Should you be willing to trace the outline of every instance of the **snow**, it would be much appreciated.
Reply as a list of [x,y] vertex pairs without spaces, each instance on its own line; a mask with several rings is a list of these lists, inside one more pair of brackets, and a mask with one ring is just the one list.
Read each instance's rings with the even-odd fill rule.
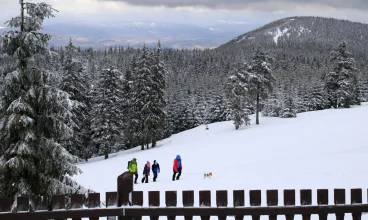
[[5,29],[7,27],[4,27],[0,26],[0,29]]
[[287,28],[286,28],[281,31],[280,28],[277,28],[276,32],[269,32],[270,35],[274,35],[273,40],[274,38],[274,42],[276,43],[277,46],[277,43],[278,39],[287,33],[289,29]]
[[[111,159],[105,160],[101,157],[79,165],[84,174],[74,177],[81,185],[101,193],[101,201],[105,201],[105,192],[116,191],[116,184],[117,176],[126,171],[128,160],[137,157],[139,172],[139,181],[142,177],[143,166],[148,161],[158,160],[162,172],[158,174],[158,182],[134,185],[136,191],[144,191],[144,206],[147,206],[148,190],[161,190],[161,207],[165,206],[164,192],[168,190],[178,190],[178,206],[182,206],[181,202],[181,190],[195,190],[195,206],[199,206],[198,190],[212,190],[212,206],[215,206],[215,190],[228,190],[229,206],[232,206],[232,190],[244,189],[246,193],[246,206],[249,206],[248,190],[257,189],[262,189],[262,206],[266,205],[265,189],[279,189],[279,205],[283,205],[282,189],[296,189],[296,205],[300,205],[299,194],[299,189],[313,189],[313,204],[316,205],[316,189],[329,188],[329,203],[333,205],[333,188],[346,188],[346,203],[350,204],[350,188],[363,188],[363,203],[367,202],[367,189],[368,174],[367,167],[368,143],[366,138],[368,119],[368,102],[360,106],[355,106],[349,109],[332,109],[298,114],[297,118],[286,119],[261,117],[259,126],[253,125],[236,130],[231,122],[223,122],[208,125],[210,130],[206,130],[204,125],[175,135],[158,143],[156,148],[143,151],[137,148],[111,155]],[[173,160],[177,154],[181,155],[183,163],[183,171],[182,178],[175,182],[171,180]],[[212,172],[213,176],[210,180],[203,178],[205,172]],[[345,220],[351,219],[351,214],[345,214]],[[284,220],[285,216],[279,216],[277,220]],[[268,216],[262,216],[261,220],[267,220]],[[296,216],[294,220],[300,220],[302,216]],[[319,219],[314,214],[311,219]],[[334,215],[330,215],[329,219],[335,219]],[[361,219],[368,219],[366,214]],[[255,123],[254,115],[251,122]],[[182,220],[183,216],[176,219]],[[149,180],[152,181],[152,173]]]

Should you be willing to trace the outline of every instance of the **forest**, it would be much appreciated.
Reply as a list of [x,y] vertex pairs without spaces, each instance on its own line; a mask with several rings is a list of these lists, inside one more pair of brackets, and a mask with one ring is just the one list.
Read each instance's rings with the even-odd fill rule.
[[[110,154],[139,146],[143,150],[155,147],[157,142],[174,134],[205,124],[233,120],[235,129],[254,123],[262,124],[262,117],[294,118],[299,113],[330,108],[346,108],[368,101],[367,45],[361,36],[368,36],[367,25],[332,19],[305,17],[281,20],[251,32],[215,49],[195,50],[162,48],[158,40],[157,47],[149,48],[144,45],[139,49],[119,47],[96,50],[92,47],[80,48],[71,41],[66,47],[56,48],[49,44],[52,35],[40,32],[44,20],[53,16],[54,9],[48,4],[23,3],[27,13],[11,19],[7,25],[18,30],[7,31],[1,37],[0,54],[0,196],[12,197],[26,193],[34,195],[64,193],[72,192],[77,184],[69,177],[81,172],[74,164],[100,155],[108,159]],[[272,30],[286,27],[289,32],[274,41]],[[253,122],[248,118],[252,114],[257,114],[257,120]],[[300,32],[301,27],[309,31]],[[332,31],[325,29],[326,24]],[[325,32],[329,37],[323,37]]]

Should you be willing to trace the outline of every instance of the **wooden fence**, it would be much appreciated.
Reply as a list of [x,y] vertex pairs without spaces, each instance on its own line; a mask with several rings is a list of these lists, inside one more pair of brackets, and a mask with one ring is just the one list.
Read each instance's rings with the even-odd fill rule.
[[[310,220],[312,214],[317,214],[320,220],[327,220],[328,214],[336,214],[336,220],[343,220],[346,213],[352,213],[353,220],[360,220],[362,213],[368,212],[368,204],[362,204],[362,189],[350,189],[350,204],[346,204],[346,189],[333,189],[334,205],[329,205],[329,192],[326,188],[317,190],[317,204],[312,206],[312,190],[308,189],[304,189],[300,190],[300,205],[296,205],[296,190],[283,190],[283,205],[279,206],[278,190],[265,190],[267,202],[267,206],[261,206],[262,190],[252,190],[248,191],[240,190],[235,190],[231,192],[224,190],[216,191],[216,202],[215,207],[212,207],[211,200],[211,191],[199,191],[199,207],[194,207],[194,191],[182,191],[182,201],[178,208],[178,193],[175,191],[166,191],[164,208],[160,202],[160,191],[152,191],[148,192],[148,207],[143,207],[143,191],[133,191],[133,179],[130,173],[125,173],[118,177],[118,192],[106,192],[106,202],[105,207],[100,207],[100,193],[95,193],[89,194],[87,199],[82,195],[71,195],[71,209],[65,209],[65,196],[61,195],[54,196],[52,202],[52,211],[47,208],[48,201],[44,201],[38,206],[37,211],[29,212],[29,198],[20,196],[17,200],[17,212],[9,213],[11,201],[7,198],[0,198],[0,220],[18,220],[22,219],[31,220],[62,219],[71,218],[75,220],[86,217],[92,220],[96,220],[100,217],[113,216],[108,219],[116,219],[116,217],[125,220],[141,220],[142,216],[150,216],[150,220],[157,220],[161,216],[167,216],[167,220],[175,220],[175,216],[184,216],[186,220],[192,220],[194,216],[200,216],[202,220],[209,220],[210,216],[217,216],[219,220],[225,220],[227,216],[235,216],[235,220],[243,220],[244,216],[252,216],[252,220],[259,220],[261,215],[269,216],[269,220],[276,220],[278,215],[285,215],[287,220],[293,220],[295,215],[302,215],[303,220]],[[228,207],[228,193],[232,193],[233,200],[232,207]],[[249,201],[250,206],[245,205]]]

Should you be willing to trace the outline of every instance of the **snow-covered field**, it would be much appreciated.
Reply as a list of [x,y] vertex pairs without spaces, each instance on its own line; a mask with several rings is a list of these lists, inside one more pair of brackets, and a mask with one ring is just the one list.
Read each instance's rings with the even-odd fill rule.
[[[208,131],[202,126],[175,135],[160,142],[156,148],[142,151],[138,148],[112,155],[110,159],[97,158],[78,166],[83,170],[83,174],[75,177],[80,184],[97,192],[101,192],[101,202],[105,199],[105,191],[116,191],[117,176],[126,171],[128,161],[134,157],[138,159],[139,181],[141,178],[144,165],[148,161],[158,160],[161,168],[157,183],[152,183],[152,174],[148,184],[140,183],[134,186],[136,191],[144,191],[146,206],[149,190],[161,190],[161,206],[165,206],[164,201],[164,190],[178,190],[178,203],[181,207],[181,190],[195,190],[195,205],[198,205],[198,190],[212,190],[212,206],[215,206],[215,190],[229,190],[229,206],[233,205],[231,190],[240,189],[246,190],[246,204],[249,205],[248,189],[262,189],[262,205],[266,205],[265,189],[279,189],[279,205],[283,205],[282,189],[296,189],[296,205],[300,205],[299,189],[313,189],[313,204],[316,204],[316,188],[330,188],[330,204],[333,203],[333,188],[347,188],[346,202],[350,204],[350,188],[363,188],[363,202],[367,203],[368,173],[368,103],[348,109],[335,109],[298,114],[297,118],[290,119],[270,118],[261,117],[261,125],[253,125],[236,130],[231,122],[226,122],[210,124]],[[173,160],[178,153],[182,156],[183,172],[181,180],[177,181],[171,181]],[[204,172],[213,172],[213,179],[203,179]],[[334,215],[330,215],[328,219],[335,219]],[[351,219],[350,213],[345,219]],[[279,220],[285,218],[279,215]],[[252,123],[256,122],[252,116]],[[364,214],[363,219],[368,217]]]

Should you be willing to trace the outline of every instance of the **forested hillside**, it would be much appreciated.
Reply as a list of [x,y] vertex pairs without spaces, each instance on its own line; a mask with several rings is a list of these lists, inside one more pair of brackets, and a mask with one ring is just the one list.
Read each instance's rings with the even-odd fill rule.
[[[107,155],[112,152],[140,145],[148,147],[154,145],[156,141],[175,133],[203,124],[233,119],[232,101],[228,94],[228,78],[242,68],[238,66],[250,64],[258,48],[267,53],[274,60],[269,64],[276,82],[273,91],[260,101],[260,109],[265,116],[288,117],[295,117],[298,112],[317,110],[331,107],[326,86],[326,77],[330,71],[334,71],[334,62],[330,60],[330,53],[344,41],[347,50],[355,60],[357,71],[353,70],[358,91],[354,91],[359,102],[368,100],[368,67],[367,63],[368,25],[333,19],[310,17],[294,17],[276,21],[258,29],[240,36],[216,49],[208,50],[183,50],[152,48],[137,49],[117,47],[105,50],[83,49],[70,45],[63,48],[51,48],[51,65],[44,64],[42,59],[36,59],[38,65],[58,72],[60,77],[59,85],[76,99],[86,104],[74,113],[78,117],[79,137],[66,144],[71,152],[85,159],[97,155]],[[3,79],[10,70],[14,68],[11,56],[2,55],[0,62],[0,69]],[[148,116],[137,115],[137,110],[141,110],[153,101],[160,104],[149,107],[156,114]],[[248,114],[255,113],[255,100],[250,100],[243,106]],[[145,120],[146,126],[139,124],[139,120]],[[73,87],[69,83],[77,83]]]

